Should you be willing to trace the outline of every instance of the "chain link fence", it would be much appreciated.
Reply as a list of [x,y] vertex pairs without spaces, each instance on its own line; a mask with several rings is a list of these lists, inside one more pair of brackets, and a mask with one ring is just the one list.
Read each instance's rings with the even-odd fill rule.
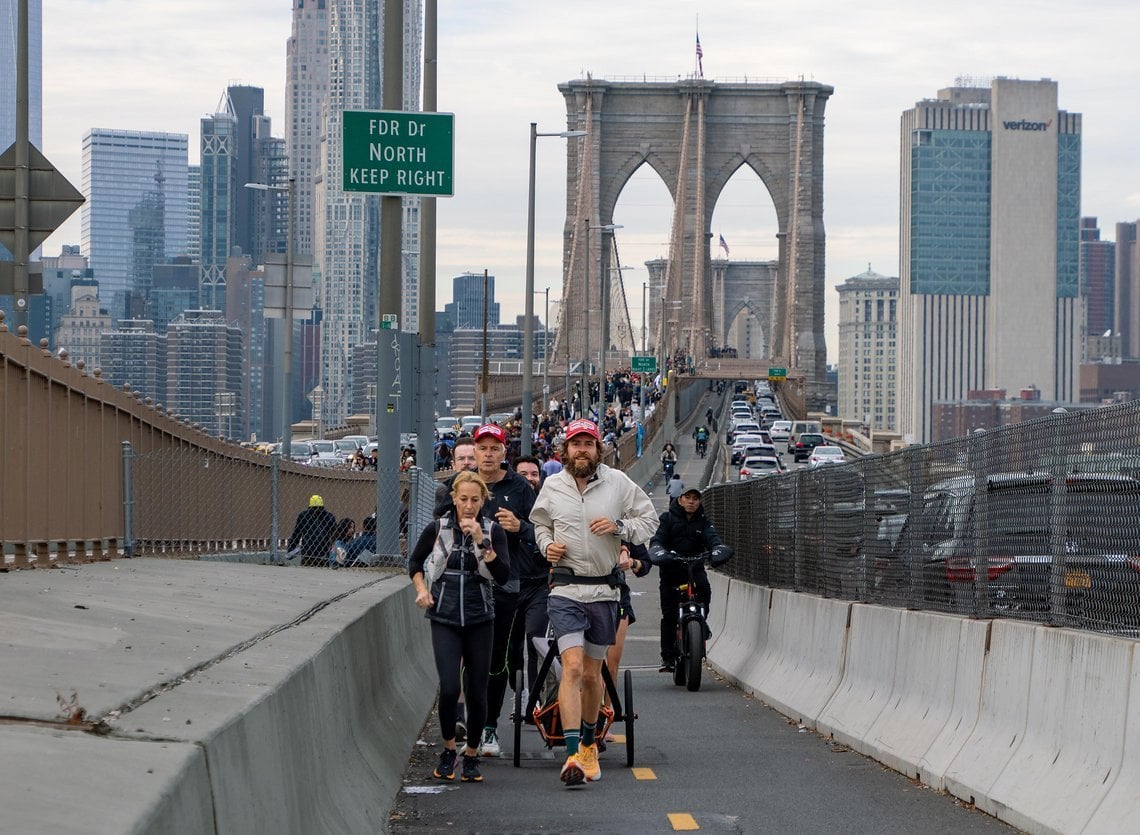
[[1140,403],[1135,402],[1054,415],[937,444],[745,482],[713,486],[706,492],[705,505],[722,535],[738,555],[722,570],[749,582],[851,600],[980,617],[1008,617],[1116,634],[1140,636]]
[[398,553],[385,553],[377,545],[377,472],[358,472],[340,468],[317,468],[282,462],[274,455],[264,463],[191,448],[176,448],[144,453],[126,452],[124,495],[128,550],[131,554],[250,561],[333,568],[405,568],[408,530],[415,536],[432,519],[436,480],[432,472],[414,468],[405,473],[381,472],[400,487],[395,495],[380,497],[381,543],[385,524],[400,526]]

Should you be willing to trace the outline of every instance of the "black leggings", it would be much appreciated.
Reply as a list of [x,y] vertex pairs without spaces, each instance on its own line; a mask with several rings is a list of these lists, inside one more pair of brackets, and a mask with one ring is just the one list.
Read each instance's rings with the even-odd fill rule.
[[458,700],[460,692],[460,666],[462,662],[467,684],[466,697],[467,724],[470,729],[467,742],[477,748],[481,731],[485,721],[487,706],[486,696],[494,625],[492,621],[464,627],[453,626],[431,621],[433,651],[440,684],[438,707],[441,735],[445,741],[454,740]]
[[525,651],[527,673],[526,686],[533,690],[539,666],[545,654],[535,647],[533,638],[546,636],[548,624],[547,609],[549,590],[548,582],[544,579],[539,581],[529,580],[522,580],[510,638],[508,657],[511,678],[510,685],[514,686],[514,672],[522,668]]
[[[508,648],[519,597],[518,593],[504,592],[495,588],[495,614],[493,644],[490,662],[490,674],[486,691],[486,707],[485,726],[496,728],[510,677],[510,668],[508,662]],[[474,733],[481,735],[484,725],[475,725],[470,719],[468,727],[474,729]]]

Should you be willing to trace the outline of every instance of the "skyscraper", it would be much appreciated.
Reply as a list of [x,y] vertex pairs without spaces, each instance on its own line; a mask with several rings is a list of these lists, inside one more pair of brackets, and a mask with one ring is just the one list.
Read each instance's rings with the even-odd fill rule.
[[287,68],[285,108],[286,142],[289,159],[289,174],[295,176],[295,214],[294,247],[298,254],[314,253],[314,189],[318,168],[319,140],[323,108],[329,92],[329,60],[328,37],[329,13],[326,0],[292,0],[293,10],[292,32],[286,47]]
[[[318,300],[324,314],[321,326],[321,384],[324,392],[323,409],[327,422],[343,421],[350,411],[352,383],[351,353],[354,346],[364,341],[370,328],[376,327],[379,283],[380,197],[342,191],[342,132],[341,115],[344,110],[375,110],[381,108],[382,76],[378,46],[383,43],[382,0],[336,0],[328,5],[328,94],[323,104],[318,168],[312,173],[317,186],[314,198],[314,255],[320,278]],[[422,31],[420,0],[404,0],[403,109],[419,110],[419,71]],[[418,200],[404,198],[402,256],[418,252]],[[400,257],[404,273],[400,276],[402,295],[408,295],[405,276],[416,265],[412,257]],[[413,328],[404,305],[402,311],[401,329]],[[303,181],[304,172],[297,170],[298,183]]]
[[869,266],[867,271],[848,279],[836,288],[840,298],[839,332],[838,415],[845,419],[862,421],[872,429],[893,430],[896,424],[897,346],[897,317],[898,278],[884,276],[872,271]]
[[128,295],[135,287],[136,234],[131,221],[132,210],[136,210],[147,195],[156,192],[156,174],[162,175],[164,250],[167,256],[186,252],[188,193],[188,135],[93,128],[84,135],[82,143],[82,192],[86,200],[81,209],[81,245],[99,282],[99,296],[115,321],[125,315]]
[[185,253],[195,264],[200,263],[201,251],[201,165],[189,165],[188,170],[187,205],[187,238]]
[[1122,357],[1128,359],[1140,358],[1140,245],[1140,221],[1116,223],[1116,232],[1114,290],[1114,329],[1120,336]]
[[[1115,282],[1115,246],[1113,242],[1101,240],[1096,217],[1085,217],[1080,220],[1080,287],[1085,309],[1087,339],[1101,338],[1114,328]],[[1083,356],[1089,356],[1086,349]]]
[[[452,302],[444,305],[445,314],[452,321],[454,329],[470,328],[481,329],[484,323],[484,278],[483,274],[466,273],[453,278]],[[500,305],[495,300],[495,277],[490,275],[486,277],[486,324],[490,327],[497,327],[500,322]]]
[[237,145],[238,121],[228,90],[222,96],[214,114],[202,118],[200,123],[201,213],[200,228],[201,234],[200,291],[202,308],[212,310],[224,310],[225,298],[225,265],[234,244],[238,169]]
[[[16,88],[17,0],[0,0],[0,154],[14,143],[16,124]],[[30,142],[42,151],[42,0],[28,0],[28,121]],[[0,260],[11,260],[11,253],[0,243]]]
[[1079,292],[1079,214],[1081,115],[1057,110],[1057,82],[996,78],[986,86],[956,86],[939,91],[936,99],[920,101],[901,118],[900,261],[899,430],[907,441],[922,442],[931,436],[931,403],[964,399],[970,390],[1021,390],[1036,386],[1043,400],[1076,402],[1083,312]]

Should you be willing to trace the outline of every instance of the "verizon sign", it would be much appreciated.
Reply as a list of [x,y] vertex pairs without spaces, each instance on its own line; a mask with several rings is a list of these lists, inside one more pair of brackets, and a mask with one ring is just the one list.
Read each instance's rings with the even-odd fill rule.
[[1042,122],[1023,120],[1005,120],[1001,123],[1006,130],[1032,132],[1038,132],[1047,131],[1052,124],[1052,120]]

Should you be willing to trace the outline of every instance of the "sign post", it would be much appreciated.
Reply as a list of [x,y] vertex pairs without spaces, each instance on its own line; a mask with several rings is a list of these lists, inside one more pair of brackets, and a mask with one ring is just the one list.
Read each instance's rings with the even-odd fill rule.
[[454,144],[454,114],[398,111],[343,111],[343,190],[356,192],[440,196],[453,196]]

